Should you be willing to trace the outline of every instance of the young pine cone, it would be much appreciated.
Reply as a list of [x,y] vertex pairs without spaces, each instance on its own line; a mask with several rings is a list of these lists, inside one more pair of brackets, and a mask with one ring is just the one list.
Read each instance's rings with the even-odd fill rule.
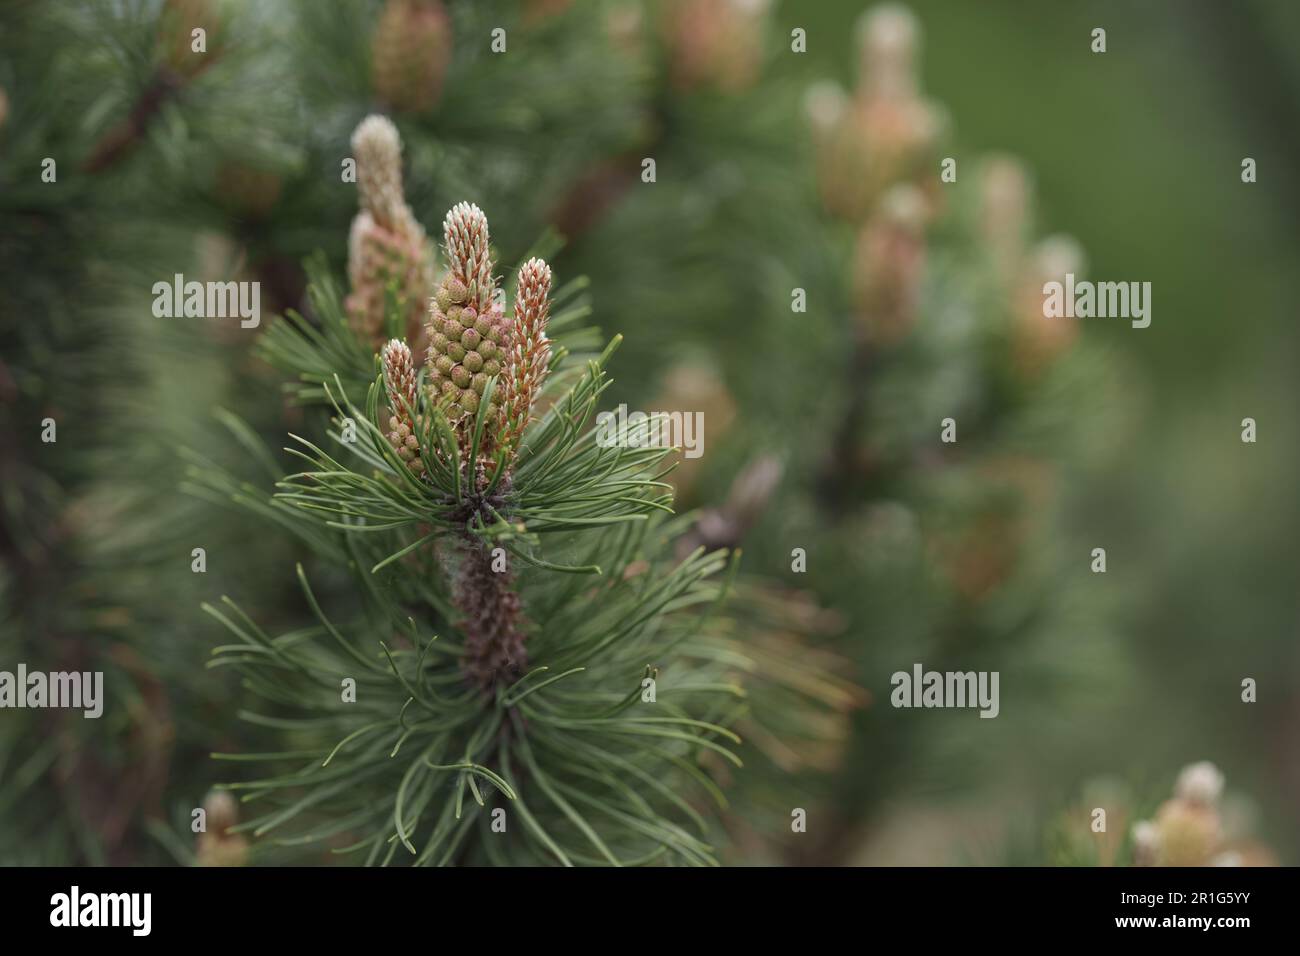
[[392,338],[384,347],[382,353],[384,386],[392,413],[389,419],[388,440],[396,453],[418,476],[425,472],[420,459],[420,447],[418,439],[418,381],[411,350],[404,342]]
[[870,217],[860,233],[855,252],[854,288],[859,314],[859,335],[865,340],[879,346],[895,346],[908,335],[916,322],[926,258],[925,234],[926,202],[920,190],[911,184],[900,184],[891,188],[882,198],[876,212]]
[[[469,300],[466,284],[449,273],[437,290],[428,327],[428,363],[431,393],[442,403],[449,420],[459,425],[476,414],[489,377],[500,375],[509,342],[510,324],[502,307],[490,303],[482,314]],[[486,411],[489,421],[495,421],[498,411],[498,403],[492,402]]]
[[205,799],[206,829],[197,837],[196,862],[201,867],[221,867],[244,866],[248,861],[250,848],[247,839],[242,835],[228,832],[238,821],[238,810],[234,799],[226,791],[214,791]]
[[817,179],[824,207],[833,215],[849,221],[862,221],[872,210],[888,186],[905,180],[924,184],[932,192],[937,146],[946,122],[941,111],[918,92],[916,58],[919,30],[914,16],[903,7],[887,4],[866,13],[858,26],[861,61],[857,91],[852,100],[834,86],[820,85],[811,90],[808,101],[817,147]]
[[350,323],[359,336],[373,348],[377,348],[385,336],[385,315],[390,287],[394,288],[398,306],[405,318],[406,333],[414,340],[419,338],[424,316],[426,298],[433,283],[431,264],[423,242],[409,234],[395,233],[375,223],[368,213],[362,212],[354,220],[349,240],[348,276],[352,289],[346,300],[345,307]]
[[[449,420],[460,429],[476,415],[489,378],[500,375],[508,355],[511,326],[500,303],[496,301],[488,248],[489,239],[487,219],[477,206],[461,202],[449,212],[443,225],[450,268],[435,293],[426,330],[428,337],[427,363],[431,398],[441,404]],[[490,423],[488,445],[495,434],[500,404],[492,401],[486,412]]]
[[1174,795],[1160,806],[1153,821],[1142,821],[1134,827],[1135,861],[1140,865],[1173,866],[1213,866],[1227,848],[1219,805],[1224,783],[1224,777],[1213,764],[1203,761],[1184,768],[1178,778]]
[[440,0],[387,0],[372,37],[372,84],[378,96],[396,111],[420,113],[430,110],[438,101],[451,55],[450,20]]
[[[210,0],[165,0],[159,14],[157,40],[159,55],[166,67],[183,79],[191,80],[211,64],[222,48],[225,28],[219,4]],[[203,53],[195,50],[196,39],[193,31],[198,29],[203,30]]]
[[1045,238],[1034,248],[1023,269],[1024,275],[1017,287],[1013,304],[1015,324],[1013,331],[1013,358],[1015,366],[1022,377],[1032,380],[1039,376],[1061,355],[1069,351],[1078,337],[1078,320],[1067,316],[1048,317],[1044,316],[1043,287],[1046,282],[1066,282],[1066,274],[1083,275],[1087,262],[1079,244],[1070,237],[1058,235]]
[[742,91],[754,85],[761,69],[763,56],[763,36],[771,0],[669,0],[662,8],[663,21],[662,28],[671,59],[672,78],[677,87],[688,90],[711,87],[729,93]]
[[992,265],[1000,281],[1010,283],[1024,266],[1030,236],[1033,230],[1033,189],[1029,173],[1021,161],[1011,156],[995,155],[985,160],[980,171],[979,190],[979,228]]
[[549,292],[553,276],[548,265],[539,258],[531,258],[519,269],[514,319],[510,331],[510,349],[506,359],[506,369],[502,389],[503,421],[502,442],[509,449],[517,449],[549,368],[551,349],[545,329],[549,315]]
[[426,301],[433,286],[433,256],[424,232],[404,200],[401,173],[401,141],[396,129],[388,119],[374,114],[361,122],[351,139],[356,161],[361,210],[353,220],[349,240],[348,272],[351,291],[344,304],[351,326],[375,350],[385,339],[385,316],[390,287],[394,290],[397,303],[405,319],[403,332],[420,349]]

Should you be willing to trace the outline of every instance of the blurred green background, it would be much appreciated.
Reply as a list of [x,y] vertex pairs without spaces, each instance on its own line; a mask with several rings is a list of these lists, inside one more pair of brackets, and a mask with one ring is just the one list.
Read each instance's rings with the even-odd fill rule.
[[[1118,774],[1137,787],[1167,779],[1180,764],[1209,758],[1260,804],[1261,823],[1285,861],[1295,862],[1300,837],[1300,563],[1297,557],[1297,456],[1300,342],[1293,284],[1300,267],[1300,205],[1295,172],[1300,165],[1300,5],[1278,2],[1037,3],[1012,0],[924,0],[911,4],[924,29],[923,88],[951,111],[960,152],[1006,151],[1025,159],[1037,182],[1040,228],[1078,236],[1087,253],[1089,277],[1153,283],[1153,323],[1147,330],[1104,320],[1083,321],[1083,335],[1130,360],[1140,402],[1122,411],[1134,426],[1115,467],[1088,477],[1087,499],[1071,522],[1109,555],[1106,585],[1129,593],[1122,626],[1134,670],[1116,674],[1088,712],[1072,714],[1069,743],[1024,756],[1043,788],[1100,774]],[[851,83],[857,58],[844,29],[863,7],[862,3],[780,3],[778,16],[785,29],[803,25],[809,32],[808,74]],[[1261,439],[1253,446],[1239,441],[1241,418],[1257,420]],[[1248,155],[1258,162],[1259,182],[1242,184],[1239,164]],[[1240,680],[1258,681],[1259,703],[1240,703]],[[1107,29],[1107,53],[1090,52],[1090,31]],[[882,846],[879,859],[919,858]]]

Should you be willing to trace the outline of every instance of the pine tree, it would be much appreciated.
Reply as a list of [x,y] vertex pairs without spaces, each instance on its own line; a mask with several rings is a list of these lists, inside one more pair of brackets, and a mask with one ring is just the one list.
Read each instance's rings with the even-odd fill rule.
[[[765,3],[693,0],[648,4],[476,4],[415,0],[261,5],[171,0],[141,5],[29,6],[0,49],[2,306],[49,323],[5,322],[0,385],[4,483],[4,660],[100,662],[130,716],[101,726],[71,720],[60,738],[32,733],[32,712],[0,729],[1,859],[155,861],[161,853],[208,864],[326,859],[435,862],[683,862],[847,859],[854,833],[917,783],[949,784],[1017,763],[1014,751],[1102,675],[1111,636],[1106,607],[1076,582],[1083,542],[1058,520],[1069,499],[1063,471],[1086,475],[1109,455],[1117,422],[1087,398],[1127,394],[1120,373],[1067,323],[1042,322],[1040,284],[1086,265],[1075,241],[1037,237],[1030,171],[1010,157],[970,158],[950,146],[955,124],[919,89],[916,20],[892,4],[863,19],[857,87],[813,86],[800,117],[803,78]],[[919,659],[929,667],[988,667],[1024,675],[1023,723],[996,754],[963,727],[894,720],[881,691],[889,672]],[[153,321],[142,290],[177,272],[260,280],[273,324],[249,334]],[[640,408],[708,411],[708,457],[672,464],[660,449],[596,442],[592,416],[623,399]],[[202,669],[210,633],[192,607],[223,589],[241,598],[207,608],[235,637]],[[266,702],[240,724],[229,698],[236,677]],[[33,848],[31,807],[58,806],[46,846]],[[42,190],[32,174],[47,153],[59,156],[60,188]],[[62,443],[52,458],[33,427],[53,408]],[[190,574],[188,555],[200,544],[215,558],[209,575]],[[202,803],[211,825],[190,847],[189,813]],[[264,446],[294,433],[293,469]],[[66,423],[97,423],[93,439],[68,445]],[[810,833],[790,832],[794,807],[814,809]],[[945,152],[960,155],[960,180],[939,179]],[[597,306],[602,324],[628,335],[609,342],[586,320]],[[951,446],[935,436],[950,415],[960,438]]]
[[[267,808],[229,831],[271,837],[253,848],[253,859],[277,859],[291,847],[324,844],[373,862],[710,863],[716,859],[707,802],[723,800],[704,755],[739,768],[734,724],[746,710],[735,670],[761,671],[722,604],[736,571],[730,552],[698,546],[679,559],[672,548],[690,523],[671,516],[665,448],[645,446],[645,428],[599,441],[593,418],[618,338],[581,364],[549,331],[568,322],[547,263],[532,256],[517,269],[512,297],[499,287],[486,215],[475,205],[461,202],[443,222],[445,271],[433,289],[423,354],[395,336],[372,359],[368,385],[357,376],[355,327],[324,277],[314,291],[315,315],[288,319],[267,338],[267,356],[306,381],[341,354],[350,368],[299,392],[308,402],[325,397],[334,411],[333,453],[304,438],[294,453],[306,466],[252,506],[298,533],[326,563],[327,590],[314,585],[300,566],[298,579],[315,621],[272,638],[230,601],[209,609],[238,640],[218,650],[215,664],[235,666],[271,709],[248,719],[284,733],[282,754],[228,754],[231,759],[278,759],[285,771],[229,785]],[[221,494],[237,487],[215,469],[195,468],[192,478]],[[404,304],[390,296],[386,328],[403,328]],[[372,117],[358,131],[380,128]]]

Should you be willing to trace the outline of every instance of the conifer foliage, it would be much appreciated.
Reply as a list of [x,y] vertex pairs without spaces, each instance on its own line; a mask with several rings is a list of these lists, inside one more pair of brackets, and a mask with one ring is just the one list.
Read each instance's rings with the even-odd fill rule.
[[424,296],[432,280],[433,256],[422,228],[404,200],[401,177],[401,141],[395,126],[384,117],[371,116],[358,127],[352,138],[358,173],[357,185],[362,208],[353,221],[349,241],[348,270],[352,291],[347,300],[348,317],[361,338],[375,346],[382,340],[386,299],[391,284],[404,320],[404,334],[418,336],[423,320]]
[[[593,418],[617,339],[581,368],[547,338],[552,270],[535,256],[519,266],[510,316],[495,277],[487,217],[477,206],[461,202],[444,221],[445,274],[431,292],[424,357],[397,337],[384,344],[363,402],[355,404],[338,376],[320,383],[335,412],[330,451],[301,437],[294,453],[306,465],[253,505],[295,529],[332,563],[329,589],[317,588],[301,566],[297,577],[315,622],[272,638],[230,601],[209,609],[237,639],[218,651],[215,664],[235,667],[270,706],[248,718],[285,735],[283,752],[253,757],[284,765],[275,773],[230,784],[260,809],[231,831],[266,837],[252,852],[274,857],[290,847],[323,846],[373,862],[709,863],[715,859],[705,807],[722,796],[700,755],[740,766],[733,724],[741,712],[735,650],[725,636],[725,598],[733,556],[701,547],[680,560],[671,550],[685,523],[671,517],[664,450],[628,440],[598,441]],[[335,297],[317,296],[322,327],[348,328]],[[229,490],[222,476],[197,471],[196,478]],[[334,600],[350,588],[362,601]]]

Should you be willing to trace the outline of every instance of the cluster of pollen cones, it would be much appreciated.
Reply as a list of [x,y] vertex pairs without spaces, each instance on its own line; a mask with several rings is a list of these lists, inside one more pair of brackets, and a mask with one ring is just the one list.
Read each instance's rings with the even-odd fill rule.
[[[421,475],[419,359],[424,359],[426,396],[430,405],[439,407],[463,440],[486,401],[486,423],[479,450],[481,455],[515,455],[549,366],[551,352],[546,333],[552,276],[547,263],[532,258],[519,268],[513,314],[507,316],[504,293],[494,278],[487,218],[477,205],[461,202],[448,211],[443,224],[447,269],[435,285],[433,251],[402,193],[400,137],[390,120],[372,115],[359,125],[353,139],[362,209],[353,222],[349,248],[350,293],[346,306],[353,329],[382,354],[384,383],[390,408],[388,439],[399,457]],[[406,338],[384,339],[388,302],[395,300],[404,320]]]

